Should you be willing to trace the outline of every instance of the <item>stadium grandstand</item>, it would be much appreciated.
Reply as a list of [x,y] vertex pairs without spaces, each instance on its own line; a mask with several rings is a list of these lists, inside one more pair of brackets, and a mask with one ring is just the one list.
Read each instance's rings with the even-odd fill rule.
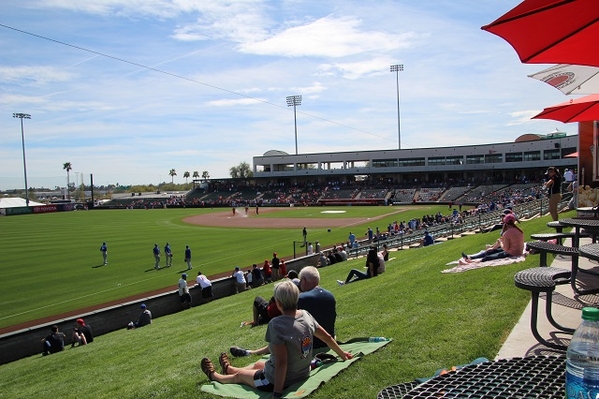
[[578,135],[567,136],[561,132],[543,136],[527,134],[512,142],[452,147],[288,155],[281,151],[270,151],[253,159],[254,177],[247,179],[230,179],[194,180],[195,188],[187,193],[171,193],[115,198],[102,206],[113,207],[154,208],[158,207],[279,206],[302,205],[307,206],[338,205],[380,205],[422,203],[440,203],[477,205],[485,203],[521,203],[539,198],[544,194],[540,188],[547,166],[577,169],[577,159],[566,156],[578,151]]

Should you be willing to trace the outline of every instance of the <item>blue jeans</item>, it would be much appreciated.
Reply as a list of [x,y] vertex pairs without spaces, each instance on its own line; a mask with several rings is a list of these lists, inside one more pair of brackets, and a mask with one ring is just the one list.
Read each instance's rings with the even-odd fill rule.
[[488,251],[483,251],[477,254],[473,255],[470,256],[470,259],[483,259],[489,256],[491,256],[498,253],[503,252],[503,249],[499,248],[495,248],[497,249],[486,250]]
[[[352,269],[349,273],[346,279],[345,284],[347,284],[353,281],[355,281],[370,278],[369,274],[361,272],[361,271],[354,269]],[[351,279],[355,277],[355,279],[353,280]]]

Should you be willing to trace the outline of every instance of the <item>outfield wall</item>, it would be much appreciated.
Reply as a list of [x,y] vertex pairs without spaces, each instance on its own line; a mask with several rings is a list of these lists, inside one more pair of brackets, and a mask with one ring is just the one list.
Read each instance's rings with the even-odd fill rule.
[[[49,334],[51,326],[56,324],[67,336],[65,343],[66,351],[72,342],[72,333],[76,318],[83,318],[92,328],[95,337],[117,330],[126,328],[129,321],[135,321],[140,313],[140,304],[145,303],[152,313],[154,319],[182,311],[178,290],[169,292],[109,307],[63,319],[58,319],[48,323],[0,335],[0,364],[4,364],[30,356],[35,355],[41,356],[42,348],[41,340]],[[235,294],[234,278],[223,278],[212,281],[214,300]],[[318,256],[314,255],[294,259],[286,262],[288,270],[295,270],[299,272],[303,267],[316,264]],[[193,306],[200,306],[201,290],[195,286],[189,289],[193,299]],[[251,307],[253,299],[245,296],[243,300],[247,300],[247,319],[252,317]],[[100,339],[92,345],[102,345]]]

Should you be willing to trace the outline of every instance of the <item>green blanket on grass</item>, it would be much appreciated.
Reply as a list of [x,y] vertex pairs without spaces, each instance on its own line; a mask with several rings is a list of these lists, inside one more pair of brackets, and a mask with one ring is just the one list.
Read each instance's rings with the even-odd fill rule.
[[[302,398],[308,395],[314,391],[321,385],[332,378],[340,372],[362,357],[375,351],[391,342],[389,341],[384,341],[375,343],[363,342],[358,342],[343,344],[340,345],[343,349],[353,354],[355,357],[347,361],[340,361],[323,365],[311,371],[310,376],[307,380],[293,385],[284,390],[284,398]],[[273,394],[266,392],[262,392],[248,386],[236,384],[222,384],[214,381],[209,384],[201,386],[202,391],[225,397],[245,399],[269,399]],[[328,350],[330,354],[336,355],[332,350]]]

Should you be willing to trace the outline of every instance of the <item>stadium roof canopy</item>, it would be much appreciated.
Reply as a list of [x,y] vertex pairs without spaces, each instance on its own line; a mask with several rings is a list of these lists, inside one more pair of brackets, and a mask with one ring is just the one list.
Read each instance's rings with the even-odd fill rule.
[[281,150],[269,150],[262,155],[265,156],[278,156],[280,155],[285,156],[290,155],[286,152]]
[[[25,199],[17,197],[11,197],[7,198],[0,198],[0,208],[4,209],[5,208],[23,207],[27,206],[26,203]],[[29,202],[29,206],[34,206],[45,205],[42,203],[36,202],[30,200]]]

